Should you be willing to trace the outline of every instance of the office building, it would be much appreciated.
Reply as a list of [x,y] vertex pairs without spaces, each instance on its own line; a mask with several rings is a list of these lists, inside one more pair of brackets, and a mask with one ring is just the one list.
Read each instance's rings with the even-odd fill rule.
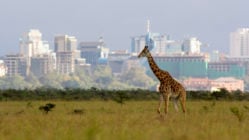
[[54,71],[56,67],[56,57],[55,53],[51,53],[49,54],[39,55],[31,57],[31,67],[30,69],[33,74],[37,77],[40,77],[45,75],[49,73]]
[[190,37],[192,38],[188,38],[184,40],[182,46],[183,52],[184,52],[189,55],[191,55],[200,54],[200,50],[201,46],[202,43],[196,38],[194,37]]
[[242,80],[231,77],[221,77],[216,79],[200,78],[188,78],[183,80],[182,82],[186,90],[193,91],[197,91],[201,90],[208,91],[218,91],[222,88],[224,88],[229,91],[235,91],[237,90],[244,91],[244,81]]
[[240,79],[242,79],[246,74],[246,68],[243,64],[242,62],[233,62],[225,61],[223,62],[212,62],[208,63],[208,77],[212,79],[218,78],[221,77],[234,77]]
[[245,68],[245,75],[247,75],[248,77],[249,73],[249,56],[247,57],[232,57],[228,56],[230,57],[225,57],[225,61],[228,62],[234,62]]
[[74,73],[75,69],[75,60],[78,53],[77,48],[77,40],[74,36],[62,35],[57,35],[59,36],[55,36],[54,43],[55,48],[54,48],[56,55],[56,68],[57,72],[63,74],[67,74]]
[[27,66],[28,60],[27,61],[27,57],[24,56],[19,54],[15,54],[17,55],[6,55],[4,59],[4,62],[7,67],[7,76],[12,76],[19,75],[24,77],[28,75],[29,74],[29,70]]
[[51,50],[49,49],[49,45],[47,41],[43,41],[42,38],[42,33],[37,29],[32,29],[27,32],[23,33],[19,40],[19,44],[20,52],[19,54],[23,56],[21,57],[26,57],[27,59],[27,63],[26,67],[27,71],[27,75],[29,75],[29,73],[31,66],[31,57],[35,57],[39,55],[47,54],[51,53]]
[[19,38],[19,42],[20,54],[26,57],[30,57],[42,54],[45,54],[51,52],[51,50],[49,50],[49,45],[47,41],[43,41],[42,39],[42,35],[40,31],[36,29],[31,29],[30,31],[23,33],[20,39]]
[[219,62],[220,60],[220,54],[218,50],[215,50],[211,52],[210,55],[210,62]]
[[[154,56],[154,59],[155,61],[161,69],[166,70],[174,77],[176,78],[191,77],[207,77],[207,72],[208,60],[209,58],[205,55],[199,55],[191,56],[186,55],[182,56]],[[151,70],[149,70],[149,74],[151,74]],[[147,65],[145,66],[149,67],[147,62]]]
[[56,37],[55,35],[54,44],[54,51],[57,52],[72,52],[76,50],[77,48],[77,40],[74,36],[62,35],[57,35]]
[[189,78],[182,80],[182,83],[186,90],[191,91],[208,91],[212,88],[210,86],[211,84],[211,80],[206,77],[201,78],[197,78],[189,77]]
[[164,54],[168,56],[177,56],[184,55],[182,44],[182,41],[168,40],[168,41],[165,48],[165,52]]
[[231,92],[232,91],[234,91],[239,90],[243,92],[245,87],[244,86],[244,81],[240,79],[238,79],[231,77],[221,77],[214,80],[211,80],[211,91],[214,90],[218,90],[222,88],[224,88]]
[[86,59],[86,63],[88,63],[92,65],[103,64],[107,64],[107,61],[109,53],[109,48],[106,48],[106,46],[104,42],[102,36],[99,40],[99,41],[82,42],[79,44],[79,48],[81,56],[81,58],[85,58]]
[[2,77],[6,75],[7,73],[7,66],[5,65],[3,60],[0,60],[0,77]]
[[230,56],[233,57],[242,57],[249,56],[249,28],[240,28],[238,29],[234,32],[230,33]]
[[127,64],[128,60],[131,56],[131,54],[126,50],[120,50],[116,51],[112,51],[109,55],[108,59],[108,63],[112,70],[112,73],[115,75],[119,75],[126,71],[127,70],[126,66],[126,62]]
[[56,52],[56,69],[58,73],[63,74],[70,74],[75,72],[75,64],[74,53],[69,51],[67,52]]

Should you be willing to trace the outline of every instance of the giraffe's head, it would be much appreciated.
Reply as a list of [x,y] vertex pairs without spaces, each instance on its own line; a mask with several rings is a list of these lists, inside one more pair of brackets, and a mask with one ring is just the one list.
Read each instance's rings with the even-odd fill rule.
[[138,58],[145,57],[147,57],[150,52],[149,51],[148,46],[145,46],[143,50],[142,50],[138,56]]

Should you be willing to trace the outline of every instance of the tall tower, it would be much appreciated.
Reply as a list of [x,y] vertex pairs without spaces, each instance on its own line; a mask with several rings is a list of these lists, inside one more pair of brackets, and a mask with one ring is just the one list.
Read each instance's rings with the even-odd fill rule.
[[75,65],[74,61],[76,57],[77,47],[77,39],[73,36],[63,35],[59,35],[55,37],[54,42],[56,57],[56,68],[58,73],[65,74],[69,74],[74,72],[75,70]]
[[150,20],[147,20],[147,33],[151,32],[150,31]]
[[55,36],[54,43],[55,49],[54,47],[55,51],[56,52],[64,52],[75,51],[77,48],[77,40],[74,36],[62,35],[57,35],[59,36]]
[[146,25],[147,29],[146,38],[145,42],[146,40],[145,44],[148,46],[149,46],[150,49],[153,49],[154,47],[154,40],[152,38],[150,31],[150,20],[147,20],[147,27]]
[[[19,69],[22,67],[27,67],[25,68],[24,69],[26,71],[21,73],[26,73],[27,74],[22,74],[23,76],[28,75],[29,75],[30,72],[31,62],[32,57],[36,57],[42,55],[51,53],[51,50],[49,50],[49,45],[47,41],[43,41],[42,38],[42,33],[37,29],[32,29],[27,32],[23,33],[19,40],[20,56],[23,56],[21,57],[17,56],[13,57],[7,57],[9,58],[22,59],[22,63],[24,58],[26,60],[25,65],[20,66],[21,65],[15,65],[19,67],[15,67],[18,69]],[[19,64],[19,59],[18,62]]]
[[200,54],[200,49],[202,44],[197,38],[193,37],[189,38],[188,38],[184,40],[182,45],[183,51],[187,53],[188,54]]
[[40,31],[36,29],[32,29],[27,32],[23,33],[23,34],[19,40],[19,42],[20,54],[21,54],[26,57],[30,57],[46,53],[50,52],[49,48],[49,44],[45,41],[42,41],[42,35]]
[[240,28],[238,29],[234,32],[230,33],[230,56],[234,57],[249,56],[249,28]]

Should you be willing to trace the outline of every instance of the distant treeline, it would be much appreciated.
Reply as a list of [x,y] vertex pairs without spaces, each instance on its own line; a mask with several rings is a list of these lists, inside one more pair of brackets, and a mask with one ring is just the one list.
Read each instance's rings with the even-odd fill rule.
[[[158,92],[154,91],[138,89],[130,90],[112,90],[98,89],[94,87],[88,89],[65,89],[43,88],[39,88],[34,90],[24,89],[20,90],[12,89],[0,90],[0,101],[15,101],[38,100],[103,100],[107,101],[110,100],[114,100],[118,102],[122,102],[128,100],[158,100],[159,96]],[[225,89],[220,89],[222,90],[214,92],[204,91],[188,91],[187,96],[188,100],[249,100],[249,93],[239,91],[229,92]]]
[[1,101],[12,100],[113,100],[121,98],[123,100],[149,100],[158,99],[158,93],[152,91],[146,90],[136,89],[138,90],[114,90],[98,89],[94,87],[93,87],[89,89],[82,89],[68,88],[64,89],[46,88],[40,88],[33,90],[26,89],[18,90],[14,89],[0,90],[0,99]]

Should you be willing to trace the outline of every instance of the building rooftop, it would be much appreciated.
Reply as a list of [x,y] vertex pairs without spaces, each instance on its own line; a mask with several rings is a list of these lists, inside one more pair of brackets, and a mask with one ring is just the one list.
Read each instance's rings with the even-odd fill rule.
[[239,80],[233,77],[221,77],[219,78],[214,80],[214,81],[219,82],[232,82],[237,81]]

